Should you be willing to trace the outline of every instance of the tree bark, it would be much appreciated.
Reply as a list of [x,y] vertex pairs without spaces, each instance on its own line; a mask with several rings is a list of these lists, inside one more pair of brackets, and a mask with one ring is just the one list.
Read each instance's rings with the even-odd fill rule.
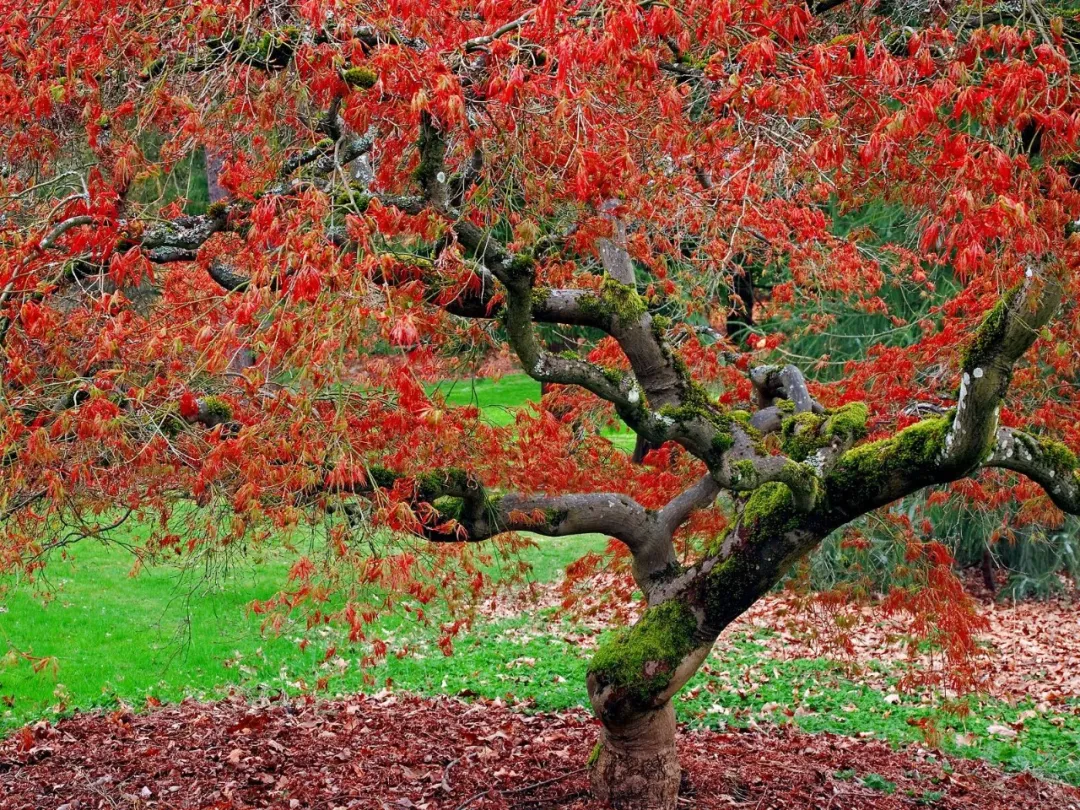
[[598,752],[590,774],[594,795],[615,810],[675,810],[680,781],[680,770],[675,743],[676,723],[672,704],[669,700],[661,708],[635,717],[627,722],[618,724],[606,723],[601,733]]

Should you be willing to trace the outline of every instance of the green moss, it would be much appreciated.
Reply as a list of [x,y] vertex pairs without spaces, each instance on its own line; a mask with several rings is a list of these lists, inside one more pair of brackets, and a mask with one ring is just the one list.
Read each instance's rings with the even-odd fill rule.
[[1076,454],[1069,447],[1062,443],[1057,441],[1046,439],[1039,439],[1039,446],[1043,456],[1059,469],[1077,469],[1078,461]]
[[623,325],[631,324],[646,313],[646,305],[635,289],[609,277],[604,279],[600,293],[582,297],[579,305],[584,314],[595,321]]
[[187,423],[180,414],[178,405],[171,403],[163,407],[161,419],[158,424],[161,431],[167,437],[172,438],[178,435],[188,427]]
[[[759,597],[763,587],[763,573],[758,562],[753,559],[753,555],[745,555],[736,548],[724,561],[710,570],[705,585],[705,598],[704,605],[708,621],[718,626],[722,626],[729,622]],[[766,588],[772,583],[766,583]]]
[[442,136],[433,125],[429,124],[421,127],[417,143],[420,159],[414,172],[414,178],[423,189],[428,190],[434,187],[439,181],[439,175],[444,169],[446,146]]
[[794,503],[790,489],[784,484],[777,482],[767,482],[753,491],[742,512],[742,524],[750,526],[755,534],[763,533],[770,534],[774,532],[782,533],[788,529],[795,512]]
[[820,492],[821,482],[816,471],[810,465],[791,461],[783,466],[779,480],[791,489],[800,493],[811,493],[816,504]]
[[[265,32],[256,40],[244,39],[239,41],[238,49],[248,63],[263,68],[281,68],[287,65],[299,40],[300,30],[294,26],[286,26],[277,31]],[[237,41],[234,37],[221,40],[231,49],[237,48]]]
[[551,292],[551,288],[546,286],[537,286],[532,290],[531,297],[532,306],[534,311],[538,309],[543,308],[546,304]]
[[732,464],[732,485],[740,489],[750,489],[755,486],[758,478],[756,470],[752,461],[748,460],[741,460]]
[[868,409],[864,403],[855,402],[823,415],[806,412],[795,414],[783,420],[781,434],[782,444],[785,454],[796,461],[803,461],[820,449],[828,446],[837,438],[847,442],[857,441],[865,436],[868,417]]
[[744,427],[754,430],[751,423],[752,415],[749,411],[738,409],[729,412],[729,415],[732,420],[739,423]]
[[1035,457],[1040,458],[1053,467],[1055,472],[1064,473],[1077,469],[1078,461],[1076,454],[1067,446],[1061,442],[1024,433],[1016,433],[1016,442],[1026,446],[1028,451]]
[[593,748],[586,762],[587,767],[595,765],[599,758],[603,748],[603,743],[598,741]]
[[376,72],[370,68],[354,66],[342,71],[342,78],[349,87],[356,89],[370,89],[378,82],[378,76]]
[[684,396],[684,403],[678,406],[668,404],[661,407],[657,412],[662,416],[678,424],[696,420],[701,420],[712,423],[725,432],[729,431],[732,420],[726,412],[713,408],[704,389],[692,391],[689,396]]
[[866,500],[865,494],[876,495],[887,490],[889,481],[898,475],[909,477],[916,475],[922,470],[932,469],[932,462],[943,452],[945,437],[952,423],[953,414],[920,421],[893,437],[856,447],[844,453],[826,479],[829,496],[835,502]]
[[530,253],[522,252],[515,255],[511,261],[510,272],[513,277],[520,278],[528,278],[532,276],[535,271],[536,260]]
[[431,504],[439,513],[445,519],[449,519],[460,520],[462,516],[462,499],[458,497],[447,496],[443,496],[434,500]]
[[733,530],[733,526],[729,525],[707,543],[705,550],[706,556],[712,556],[720,553],[726,540]]
[[[337,208],[341,208],[358,213],[365,213],[373,197],[365,192],[357,185],[338,187],[332,192],[332,203]],[[408,260],[415,265],[424,260],[428,262],[427,266],[431,266],[430,260],[418,256],[414,257],[407,255]],[[403,254],[394,254],[398,259],[402,258]]]
[[714,454],[718,457],[732,448],[734,444],[734,438],[729,432],[718,432],[713,438],[711,442],[711,448]]
[[782,423],[781,434],[782,447],[786,455],[797,461],[802,461],[822,447],[827,446],[831,440],[823,434],[822,427],[826,423],[827,417],[809,412],[803,412],[784,419]]
[[[611,383],[616,386],[621,386],[625,376],[623,371],[619,369],[608,367],[602,367],[602,375]],[[579,359],[577,353],[569,353],[573,359]]]
[[603,283],[601,293],[603,299],[610,308],[612,315],[621,323],[625,324],[632,323],[646,313],[646,307],[644,302],[632,286],[625,285],[611,278],[606,278]]
[[544,510],[545,519],[551,527],[557,526],[563,522],[568,516],[568,510],[564,509],[556,509],[552,508]]
[[826,435],[831,438],[837,436],[851,440],[857,441],[866,436],[869,413],[866,404],[862,402],[851,402],[833,411],[825,427]]
[[424,500],[431,502],[447,494],[457,494],[466,492],[471,486],[466,472],[458,468],[421,473],[414,477],[417,489],[417,495]]
[[690,607],[677,600],[672,600],[648,609],[635,625],[617,632],[602,643],[592,658],[588,670],[598,681],[618,691],[622,691],[641,704],[650,704],[653,698],[665,689],[675,671],[684,658],[697,647],[697,620]]
[[384,467],[378,466],[373,466],[368,468],[367,472],[369,481],[373,487],[384,488],[388,488],[392,487],[399,476],[392,471]]
[[232,418],[232,407],[224,400],[215,396],[207,396],[202,401],[202,406],[206,416],[211,419],[218,422],[225,422]]
[[963,359],[963,369],[970,372],[974,369],[988,365],[999,352],[1001,343],[1007,330],[1009,309],[1022,290],[1018,285],[1011,289],[983,319],[965,353]]

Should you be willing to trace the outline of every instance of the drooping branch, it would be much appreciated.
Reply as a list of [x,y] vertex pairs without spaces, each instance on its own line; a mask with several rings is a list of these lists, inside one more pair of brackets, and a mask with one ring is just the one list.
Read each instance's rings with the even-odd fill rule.
[[998,429],[995,446],[984,466],[1007,469],[1020,473],[1040,485],[1058,508],[1067,513],[1080,516],[1080,465],[1075,454],[1063,444],[1032,435],[1022,431],[1004,427]]
[[504,24],[488,35],[473,38],[464,42],[461,47],[464,52],[470,53],[481,50],[496,40],[519,29],[528,23],[535,14],[535,9],[530,9],[516,19]]
[[43,251],[51,249],[62,235],[72,228],[94,224],[94,217],[87,215],[80,215],[71,217],[59,223],[43,238],[39,244],[39,249]]
[[332,474],[307,494],[327,493],[368,495],[404,486],[413,504],[426,503],[437,510],[438,520],[425,522],[416,531],[432,542],[480,542],[510,532],[525,531],[553,538],[599,532],[622,541],[631,553],[634,578],[647,595],[653,591],[659,578],[677,564],[672,536],[694,511],[712,505],[720,488],[706,475],[658,510],[646,509],[634,499],[621,493],[583,493],[558,495],[491,492],[471,473],[455,468],[434,470],[412,476],[372,466],[365,481],[334,482]]

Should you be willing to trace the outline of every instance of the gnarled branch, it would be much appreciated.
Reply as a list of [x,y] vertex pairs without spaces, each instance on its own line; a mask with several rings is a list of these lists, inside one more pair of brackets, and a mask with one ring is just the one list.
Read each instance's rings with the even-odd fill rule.
[[1058,508],[1073,515],[1080,515],[1080,465],[1075,454],[1063,444],[1010,428],[1004,427],[998,429],[995,443],[990,455],[982,466],[1007,469],[1020,473],[1040,485]]

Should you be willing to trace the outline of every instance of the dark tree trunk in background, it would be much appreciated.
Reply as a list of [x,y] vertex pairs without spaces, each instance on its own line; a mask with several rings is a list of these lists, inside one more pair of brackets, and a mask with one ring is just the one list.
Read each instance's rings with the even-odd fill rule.
[[641,435],[639,433],[636,437],[635,445],[632,456],[633,463],[638,464],[642,464],[646,455],[656,447]]
[[727,334],[734,340],[745,340],[749,329],[754,326],[753,313],[753,308],[755,300],[754,286],[750,270],[740,264],[736,264],[733,274],[733,291],[738,300],[729,311],[726,321]]
[[996,595],[996,583],[992,553],[989,547],[985,547],[982,556],[981,567],[983,579],[985,585],[992,596]]
[[211,204],[226,199],[230,194],[219,184],[219,178],[224,161],[222,155],[219,151],[206,147],[204,151],[204,159],[209,201]]

